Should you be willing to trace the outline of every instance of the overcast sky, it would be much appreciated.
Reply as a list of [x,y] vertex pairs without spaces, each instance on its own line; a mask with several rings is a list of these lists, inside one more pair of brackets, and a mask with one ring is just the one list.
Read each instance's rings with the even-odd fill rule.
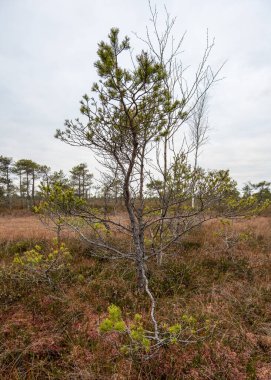
[[[90,153],[84,149],[70,147],[53,138],[55,130],[62,127],[65,119],[79,116],[79,100],[84,93],[89,92],[92,82],[97,79],[93,63],[96,59],[97,43],[106,37],[111,26],[118,26],[122,33],[130,35],[134,41],[133,30],[142,34],[149,19],[148,2],[144,0],[0,0],[0,155],[11,156],[15,159],[28,158],[42,164],[47,164],[55,170],[63,169],[67,172],[72,166],[86,161],[94,172],[97,164]],[[175,32],[177,37],[188,31],[183,45],[185,62],[194,66],[199,59],[204,47],[207,28],[216,41],[211,62],[214,66],[228,60],[222,72],[224,79],[212,90],[209,102],[210,139],[200,159],[200,164],[206,168],[229,168],[232,175],[241,185],[248,181],[271,180],[271,0],[156,0],[157,8],[162,12],[164,3],[171,15],[177,17]]]

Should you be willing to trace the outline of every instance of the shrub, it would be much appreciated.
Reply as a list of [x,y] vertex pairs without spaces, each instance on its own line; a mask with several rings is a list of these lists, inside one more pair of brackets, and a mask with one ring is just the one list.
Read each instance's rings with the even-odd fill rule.
[[108,307],[108,317],[103,320],[100,324],[99,329],[101,333],[105,333],[114,332],[122,335],[122,345],[119,350],[124,354],[136,354],[142,356],[152,354],[157,351],[160,347],[178,344],[181,345],[198,342],[204,339],[211,330],[211,324],[209,319],[202,322],[199,321],[193,316],[185,314],[181,315],[177,323],[172,325],[164,324],[159,328],[159,336],[158,340],[154,333],[145,327],[143,323],[143,319],[141,314],[135,314],[133,320],[126,323],[123,319],[121,309],[113,304]]
[[55,240],[49,252],[44,252],[38,244],[32,249],[24,251],[25,252],[15,254],[13,261],[10,265],[3,266],[0,271],[0,302],[7,303],[13,302],[21,298],[29,293],[29,288],[33,294],[33,292],[37,286],[48,286],[53,289],[55,289],[65,280],[71,275],[70,266],[71,255],[70,253],[64,244],[57,246]]

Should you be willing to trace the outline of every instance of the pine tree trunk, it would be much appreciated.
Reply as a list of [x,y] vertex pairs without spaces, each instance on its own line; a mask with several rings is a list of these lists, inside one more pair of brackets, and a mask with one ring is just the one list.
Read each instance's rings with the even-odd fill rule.
[[9,209],[11,209],[11,201],[10,186],[9,174],[9,170],[7,167],[6,174],[7,187],[7,191],[8,205]]
[[32,176],[32,205],[34,205],[35,189],[35,172],[33,169]]
[[29,210],[30,206],[30,201],[29,186],[29,174],[27,170],[26,175],[26,184],[27,190],[26,188],[27,192],[27,207]]

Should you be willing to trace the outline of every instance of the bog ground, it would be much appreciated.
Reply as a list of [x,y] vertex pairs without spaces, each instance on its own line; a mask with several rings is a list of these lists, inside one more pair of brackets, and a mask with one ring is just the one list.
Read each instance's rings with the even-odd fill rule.
[[70,263],[56,271],[53,285],[31,274],[15,273],[13,260],[16,254],[21,255],[38,244],[43,252],[49,251],[52,245],[53,233],[48,231],[34,215],[1,216],[1,262],[0,283],[1,321],[0,334],[1,344],[0,365],[1,379],[190,379],[269,380],[271,376],[271,277],[271,217],[259,217],[227,223],[223,222],[211,222],[192,233],[167,256],[162,267],[158,268],[156,262],[151,263],[149,274],[150,285],[157,298],[158,319],[165,324],[176,323],[182,314],[193,316],[197,321],[209,320],[212,327],[203,339],[186,345],[163,347],[151,357],[127,355],[120,350],[124,337],[118,333],[101,334],[98,328],[101,321],[105,317],[109,304],[115,304],[121,308],[124,320],[129,322],[135,313],[142,313],[145,324],[149,323],[149,299],[137,291],[134,269],[124,261],[111,261],[91,258],[92,250],[73,236],[64,236],[64,241],[72,257]]

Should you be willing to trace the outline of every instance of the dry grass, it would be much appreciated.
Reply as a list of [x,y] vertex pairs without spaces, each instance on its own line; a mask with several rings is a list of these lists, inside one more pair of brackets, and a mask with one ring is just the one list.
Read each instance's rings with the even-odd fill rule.
[[[30,240],[49,240],[55,237],[55,232],[42,223],[38,216],[34,215],[31,213],[26,213],[26,215],[10,215],[0,216],[0,241],[7,241]],[[69,236],[68,231],[65,231],[65,236]]]

